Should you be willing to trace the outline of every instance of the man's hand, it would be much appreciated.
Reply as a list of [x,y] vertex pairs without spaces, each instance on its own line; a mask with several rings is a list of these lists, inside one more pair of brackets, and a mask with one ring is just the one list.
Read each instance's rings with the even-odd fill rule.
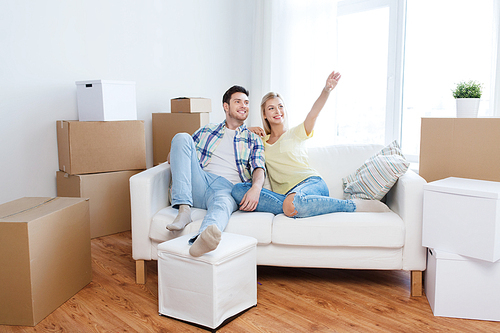
[[263,186],[265,177],[265,173],[263,168],[258,168],[254,170],[252,177],[252,185],[243,198],[239,204],[240,208],[239,209],[243,211],[254,211],[257,207],[260,197],[260,193]]
[[241,202],[239,204],[240,208],[239,209],[243,211],[254,211],[256,208],[259,201],[260,193],[261,189],[256,186],[252,186],[246,193],[243,198]]
[[266,134],[264,130],[260,127],[256,126],[257,127],[250,127],[247,129],[255,134],[259,135],[260,137],[264,137]]

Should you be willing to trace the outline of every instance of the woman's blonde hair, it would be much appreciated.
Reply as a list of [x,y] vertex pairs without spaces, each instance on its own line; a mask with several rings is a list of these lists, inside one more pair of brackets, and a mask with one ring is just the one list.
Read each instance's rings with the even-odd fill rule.
[[[265,105],[268,100],[275,98],[279,98],[283,104],[285,104],[284,103],[283,99],[279,93],[273,92],[269,92],[262,98],[261,103],[261,117],[263,126],[266,133],[266,134],[270,134],[271,132],[271,128],[269,123],[267,119],[265,119]],[[286,112],[286,108],[284,109],[285,119],[285,128],[287,128],[288,118]]]

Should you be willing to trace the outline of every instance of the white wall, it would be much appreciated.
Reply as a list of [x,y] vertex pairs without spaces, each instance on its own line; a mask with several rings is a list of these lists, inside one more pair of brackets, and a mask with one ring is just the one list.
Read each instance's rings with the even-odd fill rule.
[[221,105],[222,93],[234,83],[249,87],[251,78],[252,27],[254,8],[253,1],[215,0],[208,1],[198,0],[74,0],[70,1],[54,0],[2,0],[0,6],[0,204],[24,196],[56,196],[55,176],[58,166],[56,131],[56,120],[77,120],[75,81],[95,79],[136,81],[138,118],[145,121],[148,167],[152,166],[151,114],[155,112],[170,112],[170,98],[181,96],[204,96],[212,99],[211,122],[220,122],[225,118]]

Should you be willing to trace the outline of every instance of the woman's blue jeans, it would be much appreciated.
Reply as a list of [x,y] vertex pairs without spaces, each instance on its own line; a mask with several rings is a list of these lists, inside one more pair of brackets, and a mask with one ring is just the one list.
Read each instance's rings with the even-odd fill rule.
[[[296,193],[293,202],[297,213],[295,216],[301,218],[337,212],[353,212],[357,209],[355,203],[351,200],[342,200],[330,197],[328,188],[322,177],[314,176],[306,179],[298,184],[284,195],[273,192],[263,188],[260,194],[259,202],[255,210],[259,212],[269,212],[276,215],[283,213],[283,203],[288,194]],[[250,182],[236,184],[233,188],[232,195],[237,203],[241,202],[245,193],[252,187]]]
[[[171,148],[171,156],[170,161],[172,177],[172,207],[177,208],[182,204],[187,204],[193,207],[206,209],[207,213],[200,227],[198,234],[205,230],[209,225],[214,224],[218,227],[220,231],[224,231],[229,221],[231,214],[239,208],[231,195],[233,184],[223,177],[204,171],[200,165],[192,137],[186,133],[180,133],[173,137]],[[190,244],[195,240],[197,235],[190,240]]]

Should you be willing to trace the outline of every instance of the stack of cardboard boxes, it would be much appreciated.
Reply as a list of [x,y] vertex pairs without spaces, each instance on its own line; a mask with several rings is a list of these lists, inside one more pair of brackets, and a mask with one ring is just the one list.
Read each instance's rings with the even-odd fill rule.
[[57,175],[57,195],[61,197],[78,197],[90,199],[90,229],[92,238],[130,230],[131,226],[130,209],[129,178],[133,175],[146,169],[145,129],[143,121],[136,120],[137,116],[135,100],[135,85],[129,82],[109,81],[77,81],[78,112],[80,121],[57,121],[57,129],[59,168]]
[[0,325],[13,325],[34,326],[89,283],[92,279],[91,238],[130,230],[130,209],[129,178],[146,168],[144,121],[138,121],[135,102],[135,84],[130,82],[100,81],[77,82],[78,112],[81,121],[57,121],[59,168],[57,175],[57,197],[26,197],[0,205]]
[[153,140],[153,164],[157,165],[167,161],[167,157],[170,151],[171,140],[177,133],[184,132],[192,134],[201,127],[209,123],[209,114],[211,111],[211,100],[206,98],[189,98],[183,97],[171,99],[171,113],[152,113]]
[[423,226],[422,245],[428,247],[428,259],[425,280],[425,292],[435,316],[500,321],[500,238],[500,170],[498,166],[500,162],[500,118],[423,118],[420,151],[420,175],[429,182],[424,187]]

